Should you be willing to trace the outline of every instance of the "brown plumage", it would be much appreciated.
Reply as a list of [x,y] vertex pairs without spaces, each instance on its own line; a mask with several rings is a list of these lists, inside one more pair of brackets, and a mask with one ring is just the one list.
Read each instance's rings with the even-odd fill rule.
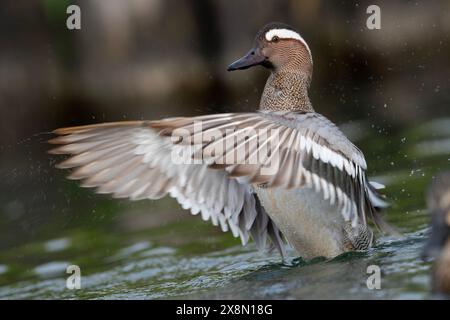
[[437,258],[432,269],[432,289],[434,293],[443,295],[447,298],[450,298],[450,172],[445,172],[440,174],[435,178],[428,191],[427,196],[427,203],[431,216],[431,226],[430,235],[424,251],[425,257]]
[[332,257],[350,250],[365,250],[372,244],[373,234],[367,225],[367,217],[372,218],[377,225],[385,226],[379,214],[379,209],[386,205],[366,178],[367,166],[362,152],[349,141],[334,124],[313,110],[308,94],[312,73],[312,57],[308,46],[300,35],[284,24],[269,24],[258,32],[253,47],[247,55],[230,65],[228,70],[244,69],[257,65],[263,65],[271,71],[262,96],[258,112],[209,115],[191,118],[174,118],[157,121],[123,122],[66,128],[55,130],[58,137],[49,142],[58,145],[52,152],[72,156],[60,164],[59,168],[73,168],[70,178],[83,180],[82,186],[97,188],[98,193],[111,193],[115,197],[137,199],[155,199],[168,195],[175,197],[183,207],[221,227],[223,231],[229,230],[245,244],[251,235],[260,249],[271,243],[284,256],[284,237],[305,259],[319,256]]
[[297,111],[312,112],[314,111],[308,95],[308,88],[309,84],[308,75],[284,71],[282,72],[274,72],[270,75],[263,92],[260,103],[260,109],[270,111]]

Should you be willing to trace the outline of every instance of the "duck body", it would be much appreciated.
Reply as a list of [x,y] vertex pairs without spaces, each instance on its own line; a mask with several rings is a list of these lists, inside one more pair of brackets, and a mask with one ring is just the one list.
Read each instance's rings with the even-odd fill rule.
[[432,268],[432,292],[439,298],[450,299],[450,171],[438,174],[427,191],[427,202],[428,210],[431,216],[431,227],[430,234],[423,253],[424,258],[435,258]]
[[432,269],[432,289],[435,294],[440,294],[447,299],[450,299],[450,239],[444,246],[440,255],[437,259]]
[[[345,189],[344,185],[339,187],[340,180],[344,176],[329,165],[323,169],[324,163],[328,160],[318,155],[322,151],[329,151],[327,146],[318,144],[310,148],[317,148],[316,157],[302,158],[303,166],[312,174],[305,174],[301,183],[292,188],[284,188],[280,187],[268,188],[263,185],[256,186],[255,191],[265,210],[287,240],[301,256],[307,259],[319,256],[330,258],[349,251],[358,250],[365,250],[371,246],[373,241],[373,233],[368,227],[364,218],[356,220],[357,216],[364,217],[364,213],[372,211],[370,199],[359,207],[347,205],[347,210],[342,206],[345,206],[345,192],[339,193],[339,188]],[[316,112],[304,112],[300,113],[306,120],[300,120],[295,114],[289,120],[283,120],[285,126],[302,128],[307,132],[321,132],[322,136],[328,136],[335,141],[334,145],[354,157],[354,161],[361,166],[365,166],[365,162],[360,153],[331,122]],[[338,175],[334,178],[328,177],[334,183],[328,183],[319,176]],[[365,179],[361,170],[356,170],[355,175],[361,175],[361,180]],[[317,119],[317,123],[306,119],[310,118]],[[264,111],[269,115],[274,112]],[[350,214],[354,217],[350,220]],[[310,134],[313,138],[315,133]],[[379,200],[380,205],[384,204]],[[305,121],[310,123],[305,125]]]
[[267,213],[275,223],[288,241],[303,258],[308,259],[319,256],[326,257],[333,257],[354,248],[349,247],[345,237],[344,226],[347,223],[335,207],[324,201],[322,196],[313,189],[303,188],[289,190],[261,188],[257,188],[256,192]]
[[[351,223],[344,219],[338,206],[325,200],[322,194],[312,186],[303,185],[295,189],[270,188],[258,187],[256,192],[267,213],[275,223],[288,241],[302,257],[308,259],[319,256],[330,258],[352,250],[365,250],[372,245],[373,233],[365,226],[365,221],[359,222],[352,228]],[[299,41],[304,50],[298,50],[299,54],[283,67],[273,69],[266,83],[260,102],[260,110],[264,112],[295,111],[309,114],[325,120],[321,123],[321,128],[311,128],[312,130],[338,132],[337,128],[323,116],[315,112],[308,95],[312,69],[312,60],[309,49],[304,41]],[[303,127],[303,123],[296,123],[295,118],[292,123],[284,125]],[[354,146],[342,135],[343,140],[350,146]],[[356,149],[349,151],[356,153],[360,151]]]
[[[376,225],[385,226],[378,214],[386,204],[366,178],[367,166],[363,155],[332,122],[314,111],[308,95],[312,72],[312,58],[310,49],[300,35],[284,24],[271,23],[258,32],[253,47],[246,55],[229,66],[228,71],[244,69],[260,64],[271,70],[261,98],[257,112],[208,115],[189,118],[175,118],[152,121],[119,122],[58,129],[54,131],[59,136],[49,142],[59,145],[52,153],[72,155],[69,159],[60,164],[59,168],[74,168],[70,178],[83,180],[83,186],[97,188],[98,193],[110,193],[119,198],[140,199],[158,199],[166,195],[172,196],[185,208],[229,232],[246,244],[251,236],[259,248],[276,247],[284,257],[284,240],[290,243],[302,257],[307,259],[319,256],[330,258],[351,250],[365,250],[373,244],[373,234],[365,221],[368,216]],[[246,162],[267,145],[271,145],[271,156],[258,163]],[[173,156],[180,151],[185,152],[189,161],[201,157],[195,164],[175,161]],[[276,157],[276,170],[268,174],[262,171]],[[222,145],[226,147],[205,156],[207,150]],[[206,138],[212,133],[217,133],[214,140]],[[202,125],[199,133],[195,131],[197,123]],[[229,158],[237,161],[228,163]]]

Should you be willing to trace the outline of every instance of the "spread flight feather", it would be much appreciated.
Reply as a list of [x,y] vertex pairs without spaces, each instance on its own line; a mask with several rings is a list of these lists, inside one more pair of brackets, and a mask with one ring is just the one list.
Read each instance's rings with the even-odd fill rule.
[[[282,234],[265,211],[253,191],[255,187],[276,188],[311,188],[322,194],[325,200],[339,207],[343,217],[355,227],[359,224],[366,224],[366,216],[370,216],[375,223],[385,227],[377,208],[387,205],[366,178],[365,171],[367,166],[363,154],[328,120],[319,114],[304,112],[259,112],[222,114],[185,118],[174,118],[157,121],[135,121],[101,124],[59,129],[54,132],[59,136],[49,142],[58,145],[51,153],[68,154],[69,158],[59,164],[59,168],[74,168],[69,178],[83,181],[83,186],[97,188],[98,193],[112,193],[114,197],[136,199],[158,199],[168,194],[176,199],[183,207],[220,227],[225,231],[229,230],[246,245],[251,234],[260,250],[270,244],[267,239],[284,255],[284,244]],[[193,163],[173,163],[173,153],[187,153],[193,161],[198,156],[201,161]],[[276,171],[269,174],[263,174],[262,170],[272,162],[276,162]],[[205,150],[212,150],[219,145],[225,146],[219,154],[205,154]],[[258,157],[264,148],[269,148],[270,152],[264,157]],[[201,123],[201,135],[196,130],[196,126]],[[227,163],[228,159],[235,159],[235,163]],[[255,158],[260,162],[250,163]],[[212,140],[210,133],[216,134]]]

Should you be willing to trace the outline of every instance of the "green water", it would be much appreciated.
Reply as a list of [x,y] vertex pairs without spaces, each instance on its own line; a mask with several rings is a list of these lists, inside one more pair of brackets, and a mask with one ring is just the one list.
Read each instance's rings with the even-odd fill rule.
[[[259,253],[252,244],[241,248],[239,241],[184,211],[172,200],[130,202],[113,200],[78,187],[76,183],[65,180],[64,173],[51,168],[57,159],[44,155],[46,137],[37,136],[5,148],[10,157],[1,159],[0,201],[0,299],[161,299],[184,298],[241,299],[245,298],[268,299],[334,299],[420,299],[429,297],[429,273],[431,264],[422,261],[419,256],[426,237],[428,219],[424,204],[424,190],[436,172],[450,168],[450,118],[425,123],[394,134],[356,122],[347,127],[359,129],[349,133],[366,154],[371,179],[386,184],[385,192],[393,204],[386,214],[386,219],[403,233],[403,239],[379,235],[375,247],[365,253],[349,253],[331,260],[317,259],[305,262],[290,251],[291,257],[283,265],[276,253]],[[66,267],[73,264],[81,268],[81,290],[66,289]],[[381,290],[371,290],[366,287],[368,265],[378,265],[381,270]]]

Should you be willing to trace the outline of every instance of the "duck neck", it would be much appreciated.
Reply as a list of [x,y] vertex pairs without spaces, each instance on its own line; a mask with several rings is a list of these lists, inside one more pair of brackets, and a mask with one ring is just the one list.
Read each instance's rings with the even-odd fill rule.
[[310,80],[310,76],[302,72],[282,71],[273,71],[267,81],[260,102],[260,110],[273,111],[299,111],[310,112],[314,111],[308,95],[308,91]]

